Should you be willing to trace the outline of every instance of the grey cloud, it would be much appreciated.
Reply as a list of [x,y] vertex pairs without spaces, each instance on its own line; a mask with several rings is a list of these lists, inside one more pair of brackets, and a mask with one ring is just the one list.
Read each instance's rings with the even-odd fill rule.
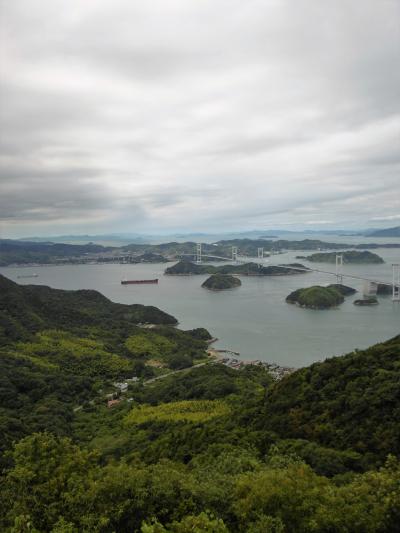
[[105,210],[110,207],[108,199],[102,190],[93,191],[93,185],[81,182],[75,183],[57,176],[60,180],[51,182],[47,179],[35,179],[31,186],[26,187],[24,182],[7,189],[3,189],[0,203],[1,213],[0,219],[4,220],[9,218],[16,219],[38,220],[43,219],[50,220],[59,218],[87,215],[92,210]]
[[347,213],[354,224],[369,220],[379,198],[380,218],[396,216],[399,196],[399,68],[400,35],[397,24],[400,3],[395,0],[339,0],[335,2],[272,0],[227,0],[130,2],[126,0],[67,3],[59,0],[0,2],[4,60],[1,67],[0,107],[3,129],[0,141],[0,219],[20,223],[22,235],[28,231],[23,221],[41,224],[64,224],[66,233],[82,218],[82,232],[95,231],[102,216],[114,231],[122,230],[128,220],[132,229],[165,228],[230,227],[238,222],[241,226],[320,220],[343,221]]

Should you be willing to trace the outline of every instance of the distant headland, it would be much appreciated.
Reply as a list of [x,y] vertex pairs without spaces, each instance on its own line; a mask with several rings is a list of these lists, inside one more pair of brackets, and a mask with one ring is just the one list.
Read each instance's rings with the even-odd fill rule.
[[[343,263],[350,264],[380,264],[385,262],[381,257],[374,253],[367,251],[347,251],[339,253],[343,256]],[[312,262],[329,263],[335,263],[336,259],[337,252],[322,252],[320,253],[315,253],[308,256],[297,256],[298,259],[305,259]]]

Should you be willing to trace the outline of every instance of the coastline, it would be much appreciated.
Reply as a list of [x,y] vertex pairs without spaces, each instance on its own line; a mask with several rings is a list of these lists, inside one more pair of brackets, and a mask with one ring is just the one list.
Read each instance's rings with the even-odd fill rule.
[[[206,350],[209,357],[213,359],[217,363],[219,363],[234,369],[238,370],[246,366],[262,366],[267,369],[273,378],[276,382],[299,369],[280,365],[274,362],[269,362],[258,360],[252,360],[248,361],[239,358],[240,353],[225,349],[220,349],[210,348]],[[209,344],[215,341],[219,339],[212,339]]]

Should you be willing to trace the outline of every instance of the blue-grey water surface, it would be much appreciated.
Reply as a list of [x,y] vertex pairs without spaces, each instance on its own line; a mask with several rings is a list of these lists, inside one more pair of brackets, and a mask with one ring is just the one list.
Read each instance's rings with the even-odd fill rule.
[[[138,303],[156,306],[173,315],[179,320],[181,328],[205,327],[219,340],[214,346],[240,352],[242,359],[260,359],[290,366],[299,367],[335,355],[346,353],[356,348],[361,349],[400,333],[400,303],[392,302],[391,297],[379,297],[380,305],[371,307],[354,307],[353,302],[360,294],[349,297],[338,308],[322,311],[303,309],[286,303],[285,298],[290,292],[298,288],[318,284],[324,285],[335,282],[335,277],[317,273],[289,276],[254,278],[241,277],[242,286],[236,289],[220,292],[212,292],[200,287],[207,276],[164,276],[163,271],[168,264],[114,265],[68,265],[17,268],[11,267],[1,268],[0,273],[19,283],[45,284],[55,288],[70,289],[96,289],[113,301],[127,304]],[[371,265],[344,265],[344,272],[388,281],[392,278],[391,263],[400,261],[400,249],[382,249],[374,250],[386,260],[385,264]],[[124,286],[119,282],[125,277],[133,279],[159,278],[159,285],[132,285]],[[296,256],[304,252],[289,252],[271,257],[267,264],[293,262]],[[336,266],[327,264],[305,263],[310,267],[333,271]],[[346,279],[344,283],[362,291],[364,282]],[[39,277],[32,279],[18,279],[17,275],[38,273]]]

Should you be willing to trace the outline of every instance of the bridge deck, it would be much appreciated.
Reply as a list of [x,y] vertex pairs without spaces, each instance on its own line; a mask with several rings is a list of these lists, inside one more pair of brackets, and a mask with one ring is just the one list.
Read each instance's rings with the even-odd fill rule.
[[[345,277],[347,278],[360,280],[382,285],[393,286],[392,282],[385,281],[367,278],[365,277],[342,273],[338,274],[337,272],[329,271],[318,269],[309,268],[293,267],[297,270],[307,272],[314,272],[326,274],[344,278]],[[246,264],[244,263],[252,262],[257,264],[261,266],[273,266],[279,268],[289,268],[284,265],[279,265],[275,264],[265,265],[265,262],[258,260],[253,260],[249,261],[250,258],[246,258],[243,256],[238,256],[235,262],[241,263]],[[202,257],[221,260],[229,262],[235,261],[232,258],[219,256],[211,255],[204,253]],[[180,254],[184,256],[196,257],[196,254]]]

